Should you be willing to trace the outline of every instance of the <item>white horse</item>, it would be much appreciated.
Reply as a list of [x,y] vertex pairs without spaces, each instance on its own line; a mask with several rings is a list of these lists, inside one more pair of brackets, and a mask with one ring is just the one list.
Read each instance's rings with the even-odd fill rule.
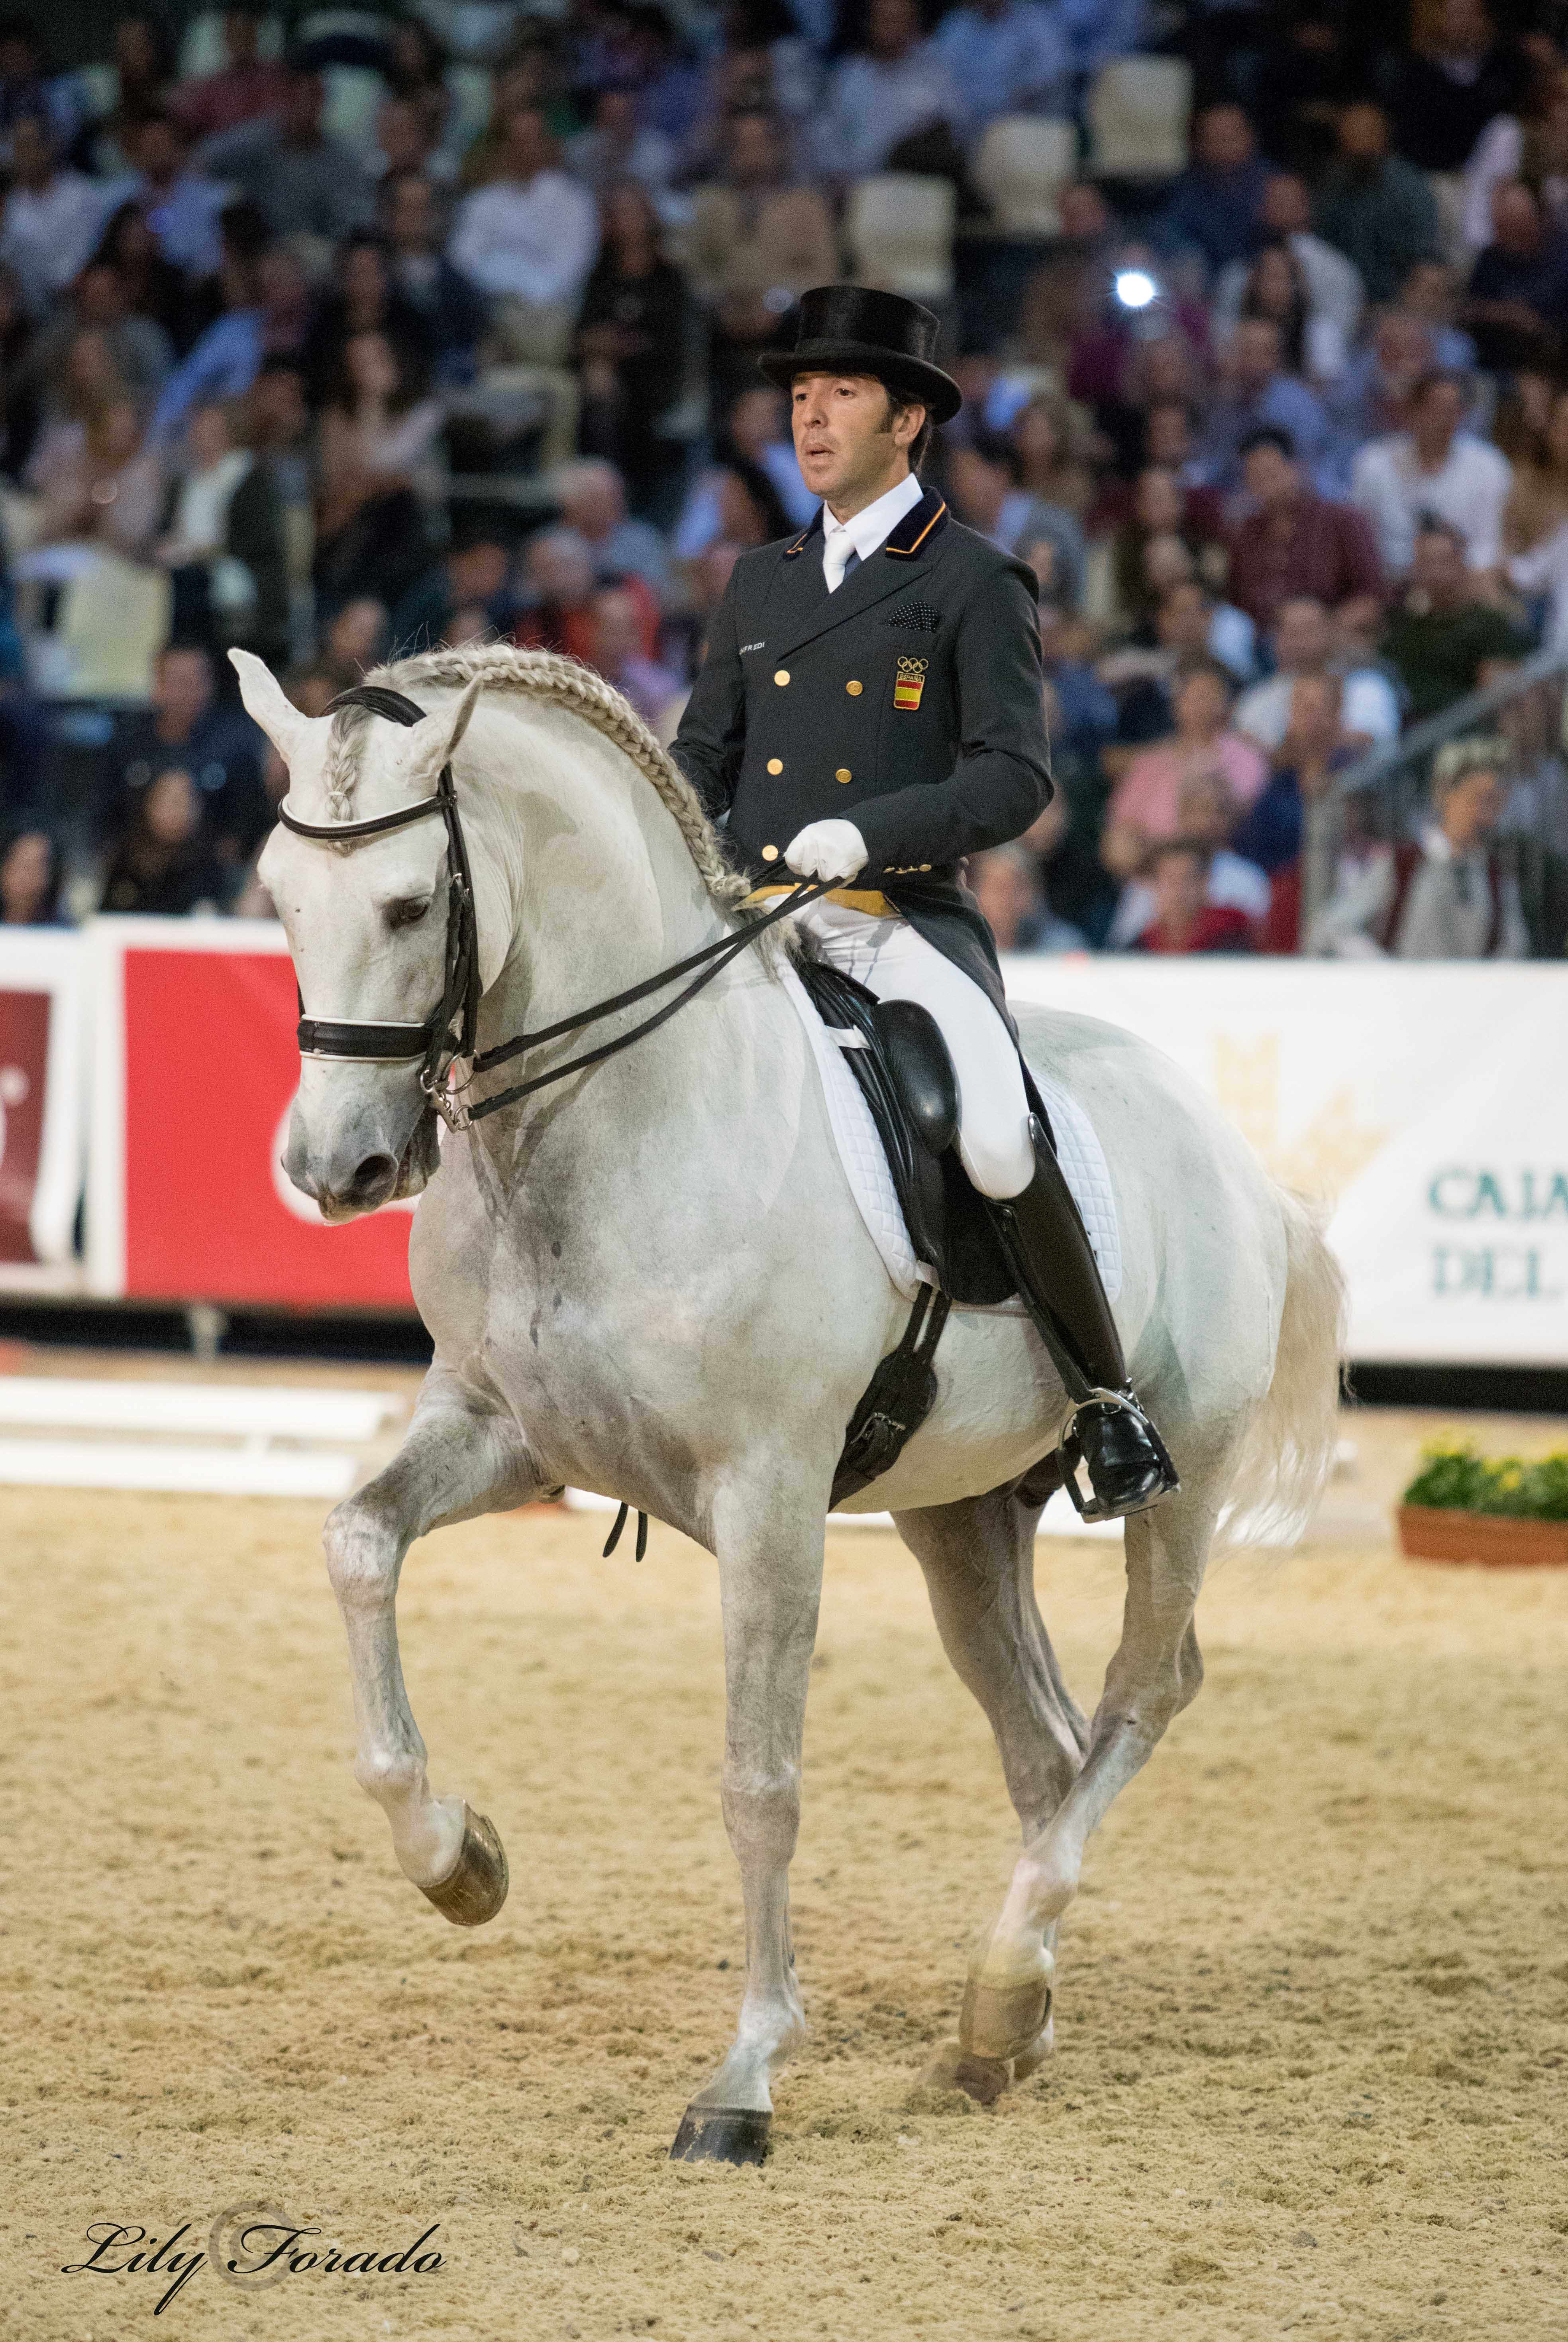
[[[766,2138],[772,2075],[805,2037],[786,1901],[829,1490],[850,1414],[908,1316],[845,1181],[809,1042],[764,939],[649,1038],[445,1141],[414,1067],[305,1059],[285,1163],[332,1221],[424,1188],[412,1227],[410,1276],[435,1353],[400,1453],[326,1524],[326,1561],[347,1631],[359,1733],[356,1778],[385,1811],[403,1872],[460,1924],[490,1918],[507,1888],[500,1840],[459,1795],[435,1796],[400,1669],[394,1604],[404,1554],[428,1530],[579,1485],[649,1512],[714,1552],[719,1567],[728,1702],[721,1803],[744,1889],[747,1974],[733,2046],[689,2105],[674,2152],[756,2160]],[[1024,1840],[1004,1901],[977,1938],[948,2073],[982,2097],[1033,2069],[1051,2047],[1055,1930],[1077,1887],[1087,1837],[1202,1680],[1193,1611],[1222,1509],[1304,1515],[1333,1453],[1341,1286],[1313,1223],[1168,1060],[1125,1032],[1090,1019],[1026,1011],[1020,1021],[1030,1061],[1084,1106],[1111,1163],[1124,1271],[1115,1312],[1130,1368],[1179,1466],[1181,1493],[1127,1523],[1124,1628],[1092,1723],[1064,1686],[1033,1593],[1035,1512],[1010,1491],[1061,1435],[1068,1400],[1024,1316],[955,1309],[937,1353],[938,1405],[891,1471],[856,1501],[889,1509],[924,1570],[945,1651],[990,1719]],[[558,657],[488,647],[425,654],[374,675],[428,711],[406,730],[358,708],[311,720],[295,710],[260,661],[235,652],[246,705],[288,763],[292,814],[324,826],[388,813],[427,796],[450,762],[470,853],[480,952],[480,1047],[566,1017],[733,931],[738,886],[687,784],[621,697],[587,671]],[[443,995],[447,836],[434,816],[348,846],[275,831],[260,869],[287,934],[309,1017],[421,1022]],[[564,1063],[582,1037],[551,1045],[537,1064]],[[473,1085],[475,1100],[515,1079],[515,1068]],[[625,1032],[644,1006],[586,1037]]]

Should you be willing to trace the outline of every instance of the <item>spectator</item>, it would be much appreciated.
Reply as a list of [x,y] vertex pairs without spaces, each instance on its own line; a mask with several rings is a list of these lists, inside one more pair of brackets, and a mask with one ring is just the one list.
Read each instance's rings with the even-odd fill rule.
[[184,475],[172,497],[165,535],[155,550],[158,562],[170,572],[174,596],[172,639],[222,649],[238,642],[275,663],[287,657],[289,596],[281,507],[270,473],[238,439],[243,419],[232,405],[213,400],[193,405],[186,424]]
[[1248,435],[1239,447],[1243,480],[1252,508],[1233,532],[1231,542],[1230,590],[1235,602],[1262,631],[1271,630],[1287,596],[1305,596],[1333,606],[1353,594],[1382,592],[1381,560],[1368,522],[1357,509],[1314,495],[1304,478],[1289,432],[1265,428]]
[[1321,930],[1323,916],[1337,895],[1359,886],[1375,853],[1362,837],[1354,806],[1339,793],[1336,778],[1354,760],[1341,734],[1339,688],[1333,676],[1305,676],[1293,687],[1288,732],[1269,785],[1236,833],[1235,846],[1270,874],[1270,903],[1260,937],[1260,948],[1274,955],[1328,949]]
[[320,425],[320,496],[314,575],[321,606],[330,613],[348,601],[372,595],[393,607],[421,576],[430,556],[425,513],[435,491],[432,448],[443,417],[440,403],[429,395],[414,364],[401,359],[383,333],[365,333],[350,338]]
[[964,103],[952,68],[934,43],[924,39],[917,0],[865,0],[864,37],[852,44],[830,74],[816,126],[815,146],[819,168],[829,179],[851,180],[886,168],[894,149],[915,134],[943,124],[956,136],[966,129]]
[[1430,31],[1393,62],[1389,77],[1390,111],[1399,153],[1420,170],[1452,175],[1464,170],[1483,132],[1497,115],[1513,111],[1523,91],[1524,76],[1521,56],[1501,44],[1482,0],[1439,0],[1424,19]]
[[194,336],[194,293],[184,271],[165,258],[140,205],[132,199],[120,205],[111,215],[94,255],[94,265],[112,270],[119,285],[125,315],[155,325],[175,353],[182,355]]
[[396,606],[392,617],[393,656],[400,657],[448,642],[459,613],[483,611],[485,634],[509,636],[519,616],[510,587],[512,531],[500,513],[481,508],[460,514],[454,525],[452,543],[444,555]]
[[1005,953],[1054,954],[1087,950],[1089,943],[1082,929],[1052,913],[1039,867],[1024,843],[1019,841],[971,856],[968,870],[968,886],[990,927],[999,951]]
[[741,392],[731,408],[719,441],[717,465],[702,473],[690,489],[674,533],[672,551],[679,560],[692,561],[724,538],[725,462],[734,456],[762,472],[776,495],[784,520],[775,534],[785,535],[811,523],[819,505],[804,484],[790,433],[783,395],[769,385],[760,385]]
[[59,906],[64,867],[59,845],[51,829],[25,816],[12,819],[0,829],[0,926],[55,927],[69,925]]
[[1054,597],[1075,606],[1081,589],[1084,555],[1084,533],[1074,514],[1037,498],[1019,485],[1020,464],[1011,442],[987,434],[953,446],[948,456],[948,488],[954,508],[964,522],[1006,552],[1016,553],[1026,541],[1035,546],[1044,539],[1054,548],[1055,558],[1048,589]]
[[1345,736],[1342,681],[1329,672],[1307,671],[1290,679],[1285,705],[1285,722],[1279,740],[1273,744],[1274,762],[1267,786],[1235,830],[1233,842],[1237,853],[1271,876],[1299,858],[1302,849],[1304,806],[1330,794],[1333,779],[1355,761],[1357,749]]
[[1410,404],[1409,429],[1370,443],[1357,456],[1352,476],[1352,498],[1372,524],[1385,568],[1397,575],[1410,570],[1416,530],[1422,515],[1435,515],[1451,525],[1464,544],[1472,567],[1493,570],[1502,558],[1502,519],[1512,483],[1511,467],[1495,447],[1464,428],[1469,389],[1463,378],[1434,371],[1416,385]]
[[554,651],[591,662],[593,646],[594,573],[592,548],[574,530],[560,527],[539,531],[528,542],[524,552],[522,610],[514,626],[514,640],[523,647]]
[[105,215],[105,188],[78,172],[61,167],[47,125],[25,115],[15,125],[11,136],[11,185],[0,211],[0,261],[15,271],[30,311],[43,313],[83,267],[97,241]]
[[269,819],[263,782],[263,738],[241,709],[217,698],[214,664],[206,650],[192,644],[166,647],[155,663],[151,706],[122,720],[106,768],[96,820],[110,834],[123,833],[155,776],[172,766],[180,765],[194,778],[220,859],[233,863],[250,852]]
[[971,135],[977,135],[1000,115],[1041,114],[1058,115],[1069,113],[1074,66],[1072,45],[1059,14],[1041,0],[965,0],[944,17],[930,45],[951,75],[964,105]]
[[[1204,900],[1211,907],[1240,913],[1250,932],[1267,914],[1271,893],[1268,879],[1257,863],[1231,846],[1236,825],[1236,807],[1223,776],[1216,774],[1193,774],[1182,783],[1177,798],[1177,835],[1183,845],[1203,849],[1208,857],[1204,881]],[[1148,876],[1134,876],[1123,886],[1105,941],[1107,950],[1137,949],[1139,939],[1160,916],[1155,890]]]
[[1408,694],[1410,719],[1416,722],[1437,713],[1487,681],[1496,662],[1517,660],[1527,655],[1528,639],[1496,608],[1477,599],[1461,533],[1450,525],[1434,519],[1423,522],[1416,532],[1409,591],[1389,618],[1381,646]]
[[29,463],[26,480],[40,500],[33,523],[35,545],[42,548],[64,544],[92,545],[132,561],[145,558],[162,521],[165,484],[158,457],[143,446],[143,425],[135,402],[112,391],[85,402],[79,416],[58,423],[42,436]]
[[1459,282],[1453,270],[1444,263],[1429,260],[1416,263],[1400,290],[1398,315],[1423,321],[1430,332],[1433,353],[1432,364],[1442,369],[1466,373],[1475,366],[1477,351],[1469,335],[1456,325],[1459,304]]
[[147,14],[117,15],[114,23],[112,75],[115,91],[114,105],[93,125],[91,154],[95,170],[110,179],[128,167],[131,136],[136,125],[148,115],[166,109],[173,68],[172,52],[162,20]]
[[722,16],[723,46],[704,69],[701,116],[688,141],[683,175],[689,180],[703,181],[710,177],[721,152],[725,125],[740,114],[759,112],[775,116],[786,126],[792,145],[809,121],[820,90],[821,72],[803,24],[783,0],[731,0]]
[[1115,778],[1124,769],[1134,750],[1167,737],[1175,730],[1174,702],[1183,672],[1191,660],[1212,660],[1223,669],[1233,689],[1255,677],[1254,633],[1250,621],[1232,606],[1215,602],[1201,580],[1193,577],[1173,583],[1163,596],[1155,618],[1153,646],[1144,639],[1109,652],[1097,664],[1098,679],[1119,696],[1114,743],[1103,755],[1106,768]]
[[225,896],[225,878],[207,833],[199,791],[188,768],[172,762],[151,779],[136,802],[110,862],[104,886],[103,909],[117,914],[177,916],[218,911]]
[[668,582],[668,558],[663,536],[651,524],[627,516],[624,481],[614,465],[602,459],[583,459],[560,467],[551,484],[565,525],[587,545],[599,579],[634,577],[656,598],[663,596]]
[[1206,896],[1213,855],[1204,845],[1173,838],[1154,847],[1149,859],[1149,875],[1155,916],[1136,937],[1132,948],[1140,952],[1165,955],[1230,954],[1253,949],[1251,926],[1243,911],[1210,903]]
[[1380,315],[1368,340],[1352,358],[1340,380],[1326,394],[1335,436],[1330,468],[1333,495],[1347,494],[1355,458],[1367,442],[1397,432],[1404,426],[1415,385],[1438,368],[1437,338],[1426,319],[1390,309]]
[[1390,744],[1399,736],[1400,702],[1388,678],[1377,667],[1363,667],[1334,675],[1333,636],[1328,612],[1319,599],[1294,595],[1279,605],[1273,646],[1275,673],[1243,694],[1233,711],[1234,727],[1271,756],[1281,751],[1293,716],[1295,688],[1302,678],[1334,679],[1336,713],[1345,738],[1361,746]]
[[[1312,231],[1310,197],[1304,180],[1292,174],[1281,173],[1270,177],[1264,189],[1259,216],[1259,233],[1273,244],[1283,244],[1300,272],[1305,290],[1310,340],[1314,325],[1320,335],[1320,355],[1328,355],[1337,345],[1341,357],[1353,346],[1364,307],[1365,293],[1358,271],[1346,256]],[[1240,257],[1223,268],[1215,284],[1213,313],[1215,327],[1223,336],[1243,314],[1255,264]],[[1311,370],[1321,375],[1332,370],[1316,364]]]
[[1418,261],[1441,257],[1437,205],[1427,178],[1411,164],[1391,155],[1388,116],[1377,105],[1361,101],[1345,107],[1339,123],[1339,160],[1323,183],[1315,215],[1316,231],[1356,266],[1370,301],[1391,300]]
[[205,139],[283,113],[290,95],[289,75],[282,65],[260,57],[260,35],[265,15],[259,7],[233,7],[224,10],[223,25],[225,63],[215,73],[181,81],[173,95],[173,106],[196,139]]
[[1085,595],[1086,615],[1117,626],[1142,630],[1152,626],[1163,597],[1172,585],[1196,575],[1210,585],[1223,584],[1226,567],[1223,542],[1193,514],[1193,502],[1174,470],[1153,465],[1138,475],[1131,515],[1109,538],[1101,538],[1090,551],[1090,583]]
[[[320,672],[330,697],[362,682],[366,672],[387,656],[390,628],[389,615],[385,604],[374,594],[363,594],[341,605],[324,630]],[[305,713],[322,712],[305,706]]]
[[713,367],[720,400],[754,383],[756,355],[778,343],[802,292],[838,278],[839,262],[832,215],[819,189],[790,185],[780,129],[773,115],[754,110],[734,115],[725,126],[722,178],[694,189],[689,242],[692,289],[713,313]]
[[195,279],[213,275],[222,266],[221,216],[231,194],[216,179],[189,167],[189,140],[185,125],[172,115],[153,114],[135,125],[130,135],[130,156],[136,175],[115,190],[117,199],[135,202],[166,263]]
[[282,102],[275,112],[209,139],[203,151],[205,165],[215,175],[235,183],[244,197],[256,206],[276,238],[311,237],[328,245],[373,222],[375,203],[371,184],[355,151],[322,131],[325,86],[320,74],[297,65],[286,73]]
[[410,317],[416,318],[424,343],[435,353],[437,379],[448,383],[466,382],[473,375],[475,351],[489,323],[486,299],[445,255],[442,201],[429,178],[419,173],[395,172],[382,180],[378,199],[380,223],[389,251],[392,289]]
[[1266,777],[1266,764],[1258,750],[1228,726],[1233,696],[1230,678],[1216,661],[1195,657],[1178,672],[1174,694],[1174,737],[1142,751],[1132,761],[1110,801],[1101,855],[1108,870],[1124,878],[1141,866],[1152,844],[1176,836],[1181,784],[1194,775],[1217,775],[1226,783],[1236,804],[1244,811],[1261,795]]
[[1162,243],[1172,253],[1195,250],[1212,273],[1253,257],[1271,172],[1258,155],[1253,129],[1243,109],[1233,103],[1219,103],[1199,113],[1194,126],[1193,160],[1182,175],[1161,219]]
[[682,688],[682,677],[646,656],[643,649],[643,615],[636,598],[617,585],[602,586],[592,598],[592,665],[625,696],[644,720],[654,726]]
[[114,384],[147,409],[172,371],[173,355],[167,335],[152,319],[129,314],[123,284],[113,268],[95,260],[77,276],[68,303],[57,303],[54,322],[39,325],[32,345],[32,369],[42,384],[58,388],[72,375],[72,351],[88,337],[103,351]]
[[642,122],[639,94],[630,87],[602,90],[594,103],[593,126],[578,133],[566,144],[566,162],[571,174],[601,203],[611,188],[624,184],[639,188],[651,202],[667,203],[679,156],[674,144],[665,134]]
[[383,102],[376,114],[376,146],[368,162],[372,175],[384,185],[388,177],[414,177],[446,192],[456,179],[456,157],[439,147],[440,118],[433,118],[430,110],[411,98],[389,96]]
[[1074,432],[1071,411],[1064,397],[1036,389],[1019,408],[1006,427],[1015,460],[1018,487],[1036,501],[1067,511],[1081,522],[1094,499],[1094,486],[1091,471],[1074,448]]
[[1463,242],[1469,252],[1480,252],[1493,238],[1492,198],[1497,185],[1520,179],[1533,189],[1549,218],[1560,230],[1568,226],[1568,66],[1555,61],[1538,75],[1527,100],[1518,112],[1497,115],[1475,145],[1464,175]]
[[27,119],[44,122],[60,148],[67,148],[81,125],[80,105],[70,79],[46,74],[43,47],[37,33],[25,16],[10,15],[0,21],[0,165],[9,165],[11,138],[18,123]]
[[660,430],[684,389],[688,336],[688,305],[684,277],[664,254],[659,218],[645,191],[629,182],[611,188],[601,201],[601,253],[584,289],[575,337],[584,386],[580,440],[585,454],[602,456],[618,466],[640,505],[654,498],[680,456]]
[[495,304],[494,326],[498,342],[511,358],[548,366],[559,366],[565,355],[577,307],[595,256],[598,235],[596,209],[590,195],[559,167],[558,149],[544,114],[536,106],[523,106],[506,115],[495,177],[466,197],[460,207],[448,251],[454,265]]
[[313,405],[322,405],[341,375],[346,345],[357,335],[373,334],[384,336],[405,372],[424,381],[436,356],[423,315],[396,290],[388,246],[377,232],[361,229],[345,239],[336,250],[335,284],[316,311],[302,355]]
[[291,263],[283,253],[266,249],[265,222],[247,205],[235,205],[224,214],[224,259],[219,281],[222,313],[199,338],[163,387],[154,412],[151,433],[155,444],[177,435],[192,405],[201,398],[241,398],[249,390],[270,348],[280,349],[295,337],[289,327],[303,328],[304,318],[285,317],[296,307],[297,289]]
[[1328,420],[1319,398],[1300,379],[1283,370],[1282,331],[1273,318],[1259,316],[1240,320],[1223,362],[1221,388],[1211,407],[1198,454],[1203,483],[1229,494],[1243,485],[1243,446],[1265,428],[1289,436],[1294,457],[1310,475],[1326,461],[1330,438]]
[[1287,374],[1321,384],[1333,382],[1343,373],[1348,358],[1348,342],[1337,320],[1315,312],[1307,275],[1287,242],[1263,244],[1247,273],[1241,294],[1238,316],[1229,327],[1216,315],[1216,334],[1222,350],[1229,346],[1237,324],[1254,317],[1271,318],[1280,329],[1283,366]]
[[1327,947],[1353,956],[1388,956],[1413,959],[1513,959],[1527,956],[1529,942],[1515,876],[1493,842],[1504,803],[1510,751],[1503,739],[1469,738],[1450,742],[1436,756],[1433,780],[1433,816],[1417,841],[1405,841],[1368,858],[1342,886],[1318,922],[1318,935]]
[[1513,372],[1531,365],[1548,366],[1562,354],[1562,322],[1568,314],[1568,237],[1544,219],[1534,194],[1521,182],[1503,182],[1493,195],[1493,240],[1474,262],[1460,321],[1473,337],[1481,365],[1493,373]]

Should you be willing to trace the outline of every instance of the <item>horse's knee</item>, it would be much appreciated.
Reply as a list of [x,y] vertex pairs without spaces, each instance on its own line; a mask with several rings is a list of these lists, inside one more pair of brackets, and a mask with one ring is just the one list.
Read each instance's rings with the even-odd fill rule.
[[765,1775],[750,1767],[744,1771],[727,1767],[721,1788],[722,1812],[733,1849],[742,1865],[754,1863],[766,1867],[787,1866],[794,1857],[800,1813],[800,1768],[782,1766]]
[[397,1547],[394,1532],[358,1498],[351,1498],[335,1507],[324,1527],[324,1546],[329,1579],[340,1606],[345,1609],[375,1606],[385,1599],[396,1576]]

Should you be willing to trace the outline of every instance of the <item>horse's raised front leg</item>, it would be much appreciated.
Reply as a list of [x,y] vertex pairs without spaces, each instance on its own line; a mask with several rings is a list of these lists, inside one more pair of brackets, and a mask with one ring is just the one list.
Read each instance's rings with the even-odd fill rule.
[[789,1935],[788,1876],[798,1828],[804,1712],[824,1559],[822,1498],[761,1482],[724,1491],[714,1507],[714,1542],[719,1562],[725,1653],[726,1727],[722,1799],[726,1829],[741,1871],[746,1925],[746,1977],[736,2036],[721,2067],[687,2107],[672,2149],[674,2159],[762,2162],[771,2125],[771,2077],[804,2038],[805,2026]]
[[1110,1664],[1082,1767],[1051,1819],[1024,1845],[1001,1911],[972,1957],[962,2032],[965,2048],[982,2058],[1013,2055],[1019,2028],[1013,2023],[1014,1997],[1036,1974],[1043,1938],[1057,1924],[1077,1889],[1086,1841],[1123,1787],[1140,1770],[1173,1718],[1196,1696],[1203,1673],[1193,1620],[1225,1477],[1222,1472],[1193,1472],[1184,1466],[1182,1494],[1125,1522],[1127,1588],[1122,1637]]
[[330,1515],[324,1534],[328,1570],[346,1628],[358,1736],[355,1777],[385,1811],[403,1872],[455,1924],[473,1926],[493,1917],[505,1897],[508,1873],[501,1841],[489,1821],[474,1815],[460,1795],[435,1798],[426,1777],[426,1749],[408,1706],[398,1647],[394,1603],[402,1563],[412,1542],[434,1527],[523,1503],[542,1492],[544,1477],[514,1426],[454,1374],[437,1364],[427,1376],[406,1438],[387,1468]]
[[[1034,1536],[1039,1508],[1024,1506],[1004,1493],[895,1516],[898,1529],[923,1567],[939,1633],[950,1661],[984,1711],[995,1736],[1008,1790],[1028,1847],[1044,1833],[1072,1787],[1088,1743],[1088,1725],[1066,1688],[1038,1609],[1034,1586]],[[958,2086],[986,2103],[1044,2061],[1052,2046],[1051,2007],[1055,1927],[1034,1931],[1027,1962],[1003,1986],[969,1980],[956,2040],[942,2044],[925,2078],[932,2083]]]

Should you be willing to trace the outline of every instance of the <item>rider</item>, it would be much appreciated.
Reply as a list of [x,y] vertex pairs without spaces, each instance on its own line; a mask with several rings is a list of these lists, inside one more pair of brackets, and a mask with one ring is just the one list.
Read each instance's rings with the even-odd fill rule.
[[1119,1338],[1084,1225],[1031,1101],[990,929],[956,873],[962,856],[1018,837],[1051,796],[1034,578],[1027,568],[955,521],[917,474],[932,429],[958,413],[960,388],[934,361],[940,321],[917,303],[882,292],[839,285],[804,294],[795,348],[763,356],[762,371],[791,393],[794,445],[806,485],[824,501],[799,535],[742,555],[712,627],[706,657],[674,746],[674,756],[764,894],[782,892],[783,868],[834,890],[796,915],[823,956],[883,997],[916,1001],[932,1014],[950,1049],[962,1094],[958,1146],[965,1174],[984,1197],[1023,1296],[1077,1405],[1074,1426],[1101,1516],[1139,1511],[1177,1485],[1167,1456],[1129,1386]]

